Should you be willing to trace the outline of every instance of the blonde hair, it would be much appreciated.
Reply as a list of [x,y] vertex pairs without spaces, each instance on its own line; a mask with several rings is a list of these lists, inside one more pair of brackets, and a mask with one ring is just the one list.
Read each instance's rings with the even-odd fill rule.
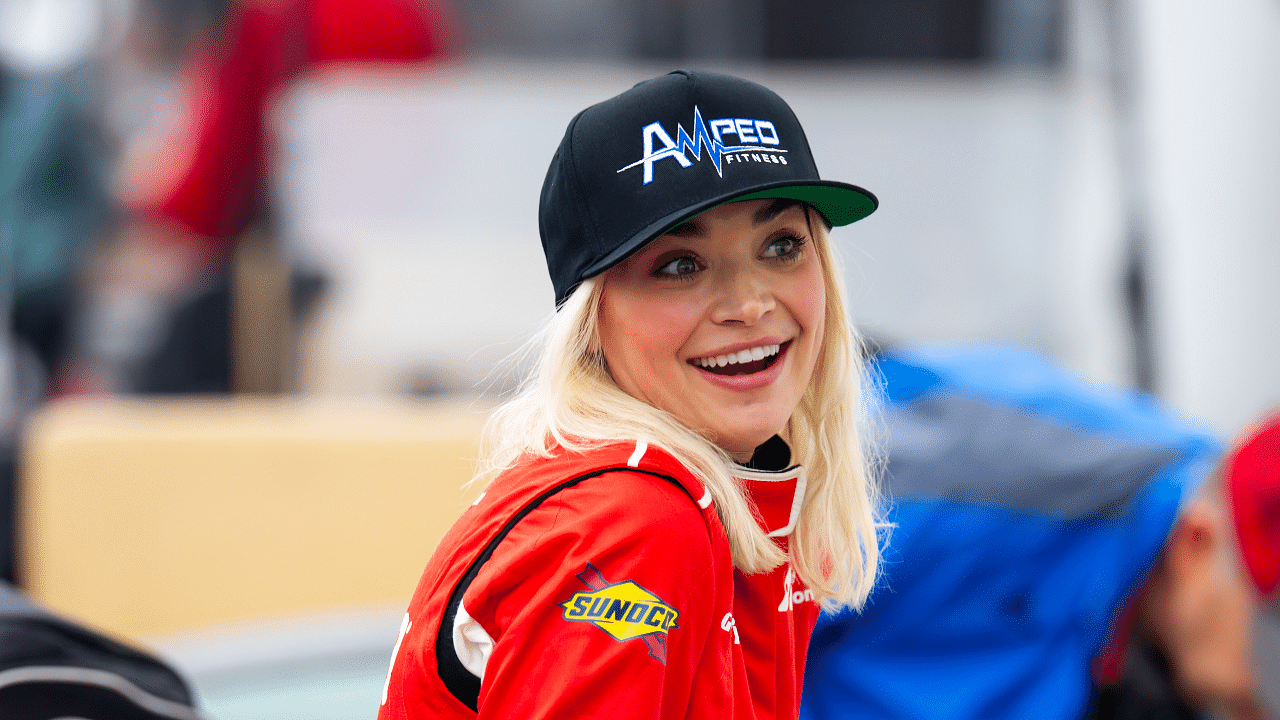
[[782,433],[791,446],[793,459],[806,467],[807,483],[801,515],[792,533],[786,555],[758,525],[725,451],[666,412],[624,393],[612,379],[598,341],[598,317],[603,284],[598,275],[576,288],[537,339],[542,348],[534,370],[517,393],[491,414],[482,434],[479,481],[487,483],[525,454],[549,456],[557,446],[576,452],[610,442],[642,439],[674,456],[705,484],[727,534],[735,567],[746,573],[767,572],[789,559],[799,577],[827,607],[861,607],[875,582],[880,558],[878,494],[865,433],[858,432],[863,372],[861,341],[846,312],[843,286],[823,223],[808,223],[822,267],[826,294],[825,331],[812,380]]

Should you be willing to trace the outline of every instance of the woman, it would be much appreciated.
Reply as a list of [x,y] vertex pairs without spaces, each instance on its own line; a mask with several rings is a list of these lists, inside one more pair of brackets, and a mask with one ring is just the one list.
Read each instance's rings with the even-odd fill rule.
[[379,718],[791,718],[798,713],[805,650],[821,604],[860,607],[874,581],[878,561],[874,493],[857,435],[860,357],[827,238],[828,225],[851,223],[875,210],[875,197],[851,185],[820,180],[801,127],[784,101],[760,85],[724,75],[677,70],[585,110],[572,120],[545,179],[540,206],[540,230],[558,305],[535,376],[489,421],[484,451],[486,491],[451,529],[429,562],[401,629]]

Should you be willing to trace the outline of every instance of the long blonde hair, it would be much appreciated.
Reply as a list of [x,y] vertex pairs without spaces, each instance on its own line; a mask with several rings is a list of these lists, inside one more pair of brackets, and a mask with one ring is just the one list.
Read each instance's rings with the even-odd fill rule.
[[604,443],[642,439],[676,457],[706,485],[727,534],[735,567],[746,573],[767,572],[789,559],[800,579],[829,607],[861,607],[875,582],[879,564],[879,498],[864,433],[858,430],[863,373],[861,339],[846,313],[844,288],[823,222],[808,224],[822,265],[826,296],[825,332],[812,379],[782,434],[791,447],[794,460],[805,466],[808,480],[801,512],[786,554],[758,527],[749,502],[731,471],[732,460],[722,449],[669,414],[623,392],[612,379],[598,341],[598,322],[603,283],[598,275],[577,287],[535,341],[542,347],[534,370],[516,394],[492,413],[482,434],[479,481],[487,483],[525,454],[549,456],[557,446],[576,452]]

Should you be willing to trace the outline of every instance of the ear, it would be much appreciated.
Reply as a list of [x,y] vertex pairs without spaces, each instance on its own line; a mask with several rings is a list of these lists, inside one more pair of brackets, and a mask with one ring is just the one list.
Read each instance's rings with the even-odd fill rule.
[[1207,564],[1214,562],[1214,555],[1223,536],[1217,515],[1201,501],[1194,501],[1186,508],[1173,530],[1164,553],[1165,562],[1168,570],[1174,580],[1185,580],[1203,576]]

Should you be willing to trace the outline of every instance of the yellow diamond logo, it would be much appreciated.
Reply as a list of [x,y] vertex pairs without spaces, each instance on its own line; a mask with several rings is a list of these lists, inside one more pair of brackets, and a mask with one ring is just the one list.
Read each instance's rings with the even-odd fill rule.
[[633,581],[629,580],[587,592],[579,592],[560,605],[564,610],[563,616],[565,620],[592,623],[620,641],[658,633],[665,635],[672,628],[678,627],[676,622],[679,612]]

